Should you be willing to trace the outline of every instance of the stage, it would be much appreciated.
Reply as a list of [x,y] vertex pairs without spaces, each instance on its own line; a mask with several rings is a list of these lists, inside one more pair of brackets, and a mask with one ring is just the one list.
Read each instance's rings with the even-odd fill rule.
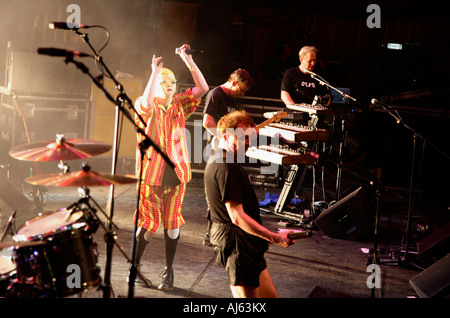
[[[212,248],[202,244],[206,228],[206,205],[202,174],[194,174],[194,179],[189,183],[182,211],[187,223],[181,227],[181,235],[174,264],[175,284],[172,292],[159,291],[157,287],[161,281],[160,274],[164,268],[164,249],[163,232],[160,228],[149,243],[143,256],[142,272],[154,285],[150,288],[131,286],[125,281],[129,267],[127,257],[131,257],[131,247],[134,228],[132,218],[136,203],[135,184],[114,186],[114,208],[112,212],[113,223],[119,228],[115,231],[117,245],[114,246],[111,260],[110,291],[109,295],[104,292],[105,275],[106,255],[105,230],[100,226],[93,235],[93,244],[97,244],[98,260],[97,265],[100,269],[101,283],[95,285],[83,292],[67,296],[67,298],[107,298],[175,298],[182,299],[207,298],[232,298],[224,270],[216,264]],[[398,263],[380,263],[374,289],[370,287],[369,251],[374,247],[371,232],[357,240],[338,239],[332,238],[313,228],[312,237],[299,240],[295,244],[287,249],[271,245],[266,255],[267,264],[280,298],[411,298],[420,298],[409,281],[424,271],[414,266]],[[378,238],[378,247],[382,250],[400,250],[407,218],[407,195],[402,198],[386,194],[381,205]],[[77,187],[46,187],[44,194],[44,212],[54,212],[78,202],[79,198]],[[444,224],[445,218],[442,208],[445,203],[425,198],[421,198],[425,205],[417,204],[414,214],[419,215],[425,211],[428,219],[434,221],[434,227]],[[263,225],[275,231],[279,229],[303,229],[275,215],[268,213],[262,213]],[[106,213],[106,209],[110,187],[95,186],[89,188],[91,197]],[[282,188],[255,186],[258,198],[262,201],[267,193],[279,193]],[[16,230],[24,220],[30,220],[37,216],[28,211],[28,215],[17,215]],[[104,221],[104,215],[97,209],[97,215]],[[3,242],[12,241],[11,235],[7,235]],[[8,249],[3,249],[2,255],[8,255]],[[9,217],[3,209],[3,219]],[[122,254],[118,246],[122,248],[126,255]]]

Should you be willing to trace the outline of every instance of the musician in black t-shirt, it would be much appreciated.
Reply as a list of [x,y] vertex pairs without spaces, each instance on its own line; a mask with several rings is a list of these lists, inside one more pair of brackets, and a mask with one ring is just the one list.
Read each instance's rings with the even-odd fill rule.
[[[217,122],[225,115],[237,109],[236,98],[243,96],[254,85],[254,80],[248,71],[244,69],[235,69],[229,76],[226,82],[221,85],[216,87],[209,92],[206,97],[204,110],[203,111],[203,126],[211,135],[210,141],[211,141],[210,147],[214,150],[217,146],[218,138],[211,138],[216,136]],[[210,241],[210,232],[211,222],[209,219],[209,209],[207,209],[206,216],[208,221],[207,228],[204,240],[202,245],[211,246]]]
[[270,242],[286,248],[296,242],[288,237],[287,232],[275,233],[269,230],[262,225],[259,208],[259,202],[247,174],[239,164],[239,154],[244,154],[249,146],[249,132],[255,131],[251,126],[254,120],[244,111],[234,111],[221,118],[218,124],[220,135],[219,148],[206,164],[204,181],[207,200],[211,213],[211,243],[213,244],[217,263],[226,270],[231,290],[234,297],[254,298],[265,297],[279,297],[268,270],[264,256]]
[[234,111],[237,107],[235,99],[244,95],[253,85],[254,81],[249,72],[244,69],[237,69],[231,73],[226,82],[210,91],[207,95],[205,101],[205,106],[203,112],[203,127],[207,130],[214,136],[216,135],[216,130],[217,124],[221,117],[228,113]]
[[283,77],[281,85],[281,98],[286,105],[303,103],[310,104],[320,104],[327,107],[331,102],[331,96],[328,87],[320,84],[317,80],[313,78],[305,71],[313,71],[317,61],[317,54],[318,50],[314,47],[310,46],[304,46],[299,52],[300,65],[286,70]]

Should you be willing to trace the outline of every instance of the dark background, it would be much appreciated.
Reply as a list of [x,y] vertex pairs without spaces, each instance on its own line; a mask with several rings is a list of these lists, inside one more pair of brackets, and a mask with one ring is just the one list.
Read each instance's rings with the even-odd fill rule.
[[[110,44],[101,53],[107,65],[114,74],[118,71],[129,73],[146,82],[150,73],[152,55],[163,56],[165,66],[174,70],[180,82],[190,82],[190,76],[181,60],[174,53],[175,48],[186,42],[206,53],[194,57],[211,87],[226,82],[229,73],[240,66],[249,70],[257,82],[247,95],[279,99],[279,44],[286,42],[291,46],[294,59],[298,59],[298,50],[305,45],[314,45],[320,50],[317,68],[326,80],[335,87],[350,88],[350,95],[357,99],[342,110],[344,115],[348,117],[349,133],[357,143],[359,163],[367,168],[382,167],[382,178],[386,184],[402,187],[409,186],[413,141],[413,133],[384,112],[377,111],[369,107],[372,97],[401,108],[402,118],[414,129],[421,133],[427,140],[424,150],[419,139],[417,164],[423,154],[422,166],[415,169],[422,187],[434,190],[439,189],[448,195],[449,183],[449,160],[445,155],[450,153],[448,140],[449,106],[449,15],[444,2],[402,1],[281,1],[248,0],[234,1],[90,0],[80,0],[75,2],[81,7],[81,23],[89,25],[102,25],[111,32]],[[45,1],[8,0],[0,2],[0,84],[5,86],[6,47],[9,40],[15,52],[29,53],[28,61],[40,66],[21,76],[21,89],[40,87],[43,92],[51,88],[90,94],[90,80],[72,65],[64,65],[63,58],[37,56],[37,47],[54,47],[91,53],[86,45],[74,32],[48,29],[48,23],[54,21],[64,22],[69,15],[65,8],[74,1]],[[381,28],[368,28],[367,19],[372,12],[366,12],[370,3],[379,4],[381,11]],[[90,41],[97,50],[103,45],[106,38],[103,30],[91,28],[83,31],[89,34]],[[387,43],[403,43],[403,51],[387,50]],[[82,59],[93,73],[99,73],[91,59]]]

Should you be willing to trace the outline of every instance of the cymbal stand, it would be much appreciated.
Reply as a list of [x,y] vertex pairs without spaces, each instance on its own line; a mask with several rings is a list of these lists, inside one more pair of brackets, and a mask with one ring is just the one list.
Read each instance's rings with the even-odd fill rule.
[[[83,208],[87,208],[91,214],[102,227],[106,234],[104,235],[105,241],[107,246],[116,245],[116,246],[129,263],[132,263],[132,258],[130,258],[126,252],[117,240],[117,234],[112,228],[112,227],[117,230],[119,229],[118,227],[107,214],[103,210],[100,206],[90,195],[90,191],[87,187],[78,188],[81,195],[81,199],[67,208],[68,209],[72,208],[76,206]],[[108,280],[106,283],[104,282],[101,288],[104,294],[110,294],[111,288]],[[148,284],[140,270],[133,265],[135,271],[146,283],[149,288],[152,287],[148,285]],[[107,220],[107,224],[104,224],[97,215],[96,211],[100,211]],[[88,203],[92,201],[95,207],[92,206]],[[106,270],[104,276],[107,276]]]

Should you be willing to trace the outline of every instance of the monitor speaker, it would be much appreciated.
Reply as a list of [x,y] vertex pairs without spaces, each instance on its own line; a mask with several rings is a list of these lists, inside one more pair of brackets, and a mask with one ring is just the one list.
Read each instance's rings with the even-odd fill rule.
[[355,240],[359,239],[370,232],[373,228],[373,208],[370,203],[367,195],[363,188],[360,187],[321,213],[316,220],[316,224],[321,232],[326,235],[333,238],[349,240]]
[[448,223],[438,228],[434,231],[417,242],[417,248],[419,259],[427,266],[431,265],[446,255],[450,253],[450,221]]
[[414,277],[409,281],[411,285],[419,296],[421,298],[442,298],[450,295],[450,254],[449,254],[440,260],[429,267],[419,274]]

